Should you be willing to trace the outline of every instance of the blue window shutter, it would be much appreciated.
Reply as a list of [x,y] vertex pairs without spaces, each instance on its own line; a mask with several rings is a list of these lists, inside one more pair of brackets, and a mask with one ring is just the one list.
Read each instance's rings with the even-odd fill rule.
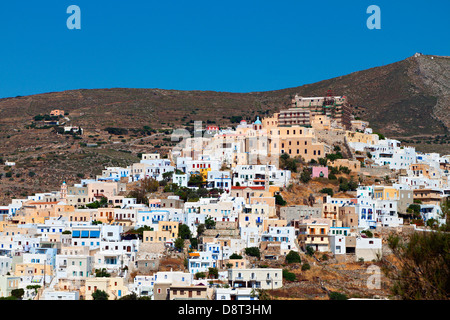
[[90,231],[90,237],[93,238],[99,238],[100,236],[100,231]]

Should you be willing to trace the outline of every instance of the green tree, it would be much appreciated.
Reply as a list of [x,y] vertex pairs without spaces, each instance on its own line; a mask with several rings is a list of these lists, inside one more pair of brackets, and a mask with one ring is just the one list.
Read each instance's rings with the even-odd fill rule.
[[37,294],[39,288],[41,288],[41,286],[39,285],[27,285],[27,287],[25,288],[32,290],[30,289],[34,289],[35,294]]
[[283,279],[288,280],[286,281],[290,281],[292,282],[297,280],[296,275],[294,273],[290,272],[286,269],[283,269],[282,273],[283,277]]
[[230,255],[229,259],[242,259],[242,256],[236,253],[234,253]]
[[213,218],[209,217],[208,216],[205,220],[205,227],[208,229],[214,229],[216,225],[216,223]]
[[201,188],[205,183],[205,182],[202,175],[200,174],[192,174],[189,179],[188,184],[188,186],[193,187]]
[[205,224],[199,224],[197,227],[197,236],[201,236],[204,232],[206,229]]
[[362,230],[361,233],[364,234],[369,238],[373,238],[373,233],[369,230]]
[[385,140],[385,136],[383,134],[374,132],[374,134],[377,134],[379,138],[379,140]]
[[184,224],[180,224],[179,229],[179,237],[183,239],[190,239],[192,235],[188,225]]
[[342,159],[343,157],[342,153],[338,151],[339,152],[337,152],[333,154],[328,154],[327,153],[326,158],[329,160],[333,162],[334,161],[338,159]]
[[138,228],[133,230],[133,229],[128,231],[128,233],[136,234],[140,240],[143,240],[143,235],[144,231],[153,231],[153,228],[147,225],[145,225],[143,226]]
[[206,278],[206,274],[203,272],[196,272],[198,273],[194,273],[196,274],[194,275],[196,279],[204,279]]
[[333,196],[334,192],[333,194],[333,189],[331,188],[324,188],[322,189],[318,192],[322,193],[329,194],[327,195]]
[[304,168],[300,176],[300,181],[306,184],[307,183],[311,180],[311,169],[307,168]]
[[105,291],[101,290],[96,290],[96,291],[92,293],[92,296],[93,300],[108,300],[109,296]]
[[436,229],[439,225],[438,221],[435,219],[433,218],[431,218],[427,220],[426,223],[427,226],[433,229]]
[[302,266],[301,270],[304,271],[310,270],[311,268],[309,264],[310,263],[306,263],[306,261]]
[[11,296],[12,296],[20,300],[21,300],[24,294],[24,289],[20,288],[21,289],[15,289],[11,290]]
[[103,269],[95,269],[95,276],[98,277],[111,277],[111,274],[107,272],[106,268],[101,268]]
[[337,292],[330,292],[329,295],[330,300],[348,300],[348,297],[344,294]]
[[147,193],[152,193],[157,191],[159,187],[159,183],[156,179],[147,177],[144,177],[146,178],[140,180],[140,183],[141,189]]
[[306,254],[310,256],[312,256],[314,253],[315,252],[312,246],[306,246]]
[[219,275],[218,273],[218,269],[217,268],[213,268],[212,267],[208,268],[208,278],[210,278],[217,279]]
[[246,255],[255,257],[260,258],[260,251],[258,247],[248,247],[250,248],[245,248],[245,253]]
[[174,243],[175,248],[180,251],[183,250],[184,246],[185,239],[184,241],[184,239],[179,237],[179,238],[176,239]]
[[138,300],[138,298],[136,293],[132,292],[133,293],[124,296],[118,299],[119,300]]
[[286,262],[290,264],[291,263],[301,263],[301,260],[300,255],[296,252],[291,250],[286,256]]
[[168,182],[171,181],[174,173],[173,171],[168,171],[170,172],[166,172],[162,174],[163,179]]
[[195,249],[199,248],[198,247],[198,239],[196,238],[190,238],[191,247]]
[[328,159],[326,157],[324,158],[318,158],[318,163],[322,166],[327,166]]
[[276,204],[281,206],[285,206],[287,203],[283,198],[281,195],[277,194],[275,196],[275,202]]
[[414,216],[418,217],[420,216],[420,212],[421,206],[418,204],[410,204],[408,208],[407,209],[407,213],[413,214]]

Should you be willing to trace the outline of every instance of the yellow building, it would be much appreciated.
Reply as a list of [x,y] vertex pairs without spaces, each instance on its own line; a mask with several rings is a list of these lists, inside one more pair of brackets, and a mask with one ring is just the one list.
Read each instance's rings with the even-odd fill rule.
[[311,118],[311,127],[318,130],[330,130],[331,126],[331,123],[330,118],[325,115],[312,115]]
[[19,263],[15,265],[15,269],[14,274],[16,276],[52,276],[53,274],[53,266],[51,265],[35,263]]
[[175,239],[175,238],[179,237],[178,236],[179,227],[180,223],[175,221],[159,221],[158,225],[158,229],[161,231],[166,231],[170,232],[170,236]]
[[361,169],[361,162],[357,160],[343,159],[337,159],[333,161],[328,165],[335,167],[339,167],[338,168],[341,166],[349,168],[352,172],[354,172],[358,173]]
[[384,200],[398,200],[399,198],[399,190],[395,189],[394,187],[386,186],[375,186],[374,189],[374,197],[375,199]]
[[262,120],[263,128],[267,130],[268,131],[273,128],[278,127],[278,123],[279,113],[275,113],[272,117],[269,117],[265,118]]
[[267,219],[263,220],[263,230],[267,232],[267,230],[268,232],[270,227],[286,227],[287,225],[287,220],[279,219]]
[[115,300],[120,298],[128,294],[128,289],[126,285],[124,285],[124,278],[118,277],[98,277],[94,278],[86,278],[85,287],[85,300],[93,300],[92,294],[97,290],[101,290],[105,292],[109,295],[108,300]]
[[269,130],[269,154],[272,155],[287,153],[291,158],[300,156],[308,162],[313,159],[316,160],[325,157],[325,147],[323,143],[317,142],[314,132],[314,129],[297,126],[292,126],[288,127],[275,127]]
[[115,220],[115,215],[114,208],[98,208],[97,210],[92,213],[92,220],[95,221],[99,221],[105,224],[113,223]]
[[354,142],[354,143],[358,142],[372,145],[377,144],[378,144],[379,140],[379,136],[376,134],[367,134],[359,132],[349,131],[345,131],[347,140],[349,142]]
[[171,221],[158,221],[158,230],[150,231],[143,231],[143,243],[160,243],[171,242],[178,238],[179,222]]
[[170,287],[169,296],[169,300],[184,300],[188,299],[197,300],[207,300],[208,298],[207,292],[207,288],[205,285],[187,286],[179,286],[171,285]]
[[329,231],[331,220],[329,219],[308,219],[299,224],[299,234],[298,238],[299,246],[306,250],[306,247],[311,246],[315,251],[324,252],[329,251]]

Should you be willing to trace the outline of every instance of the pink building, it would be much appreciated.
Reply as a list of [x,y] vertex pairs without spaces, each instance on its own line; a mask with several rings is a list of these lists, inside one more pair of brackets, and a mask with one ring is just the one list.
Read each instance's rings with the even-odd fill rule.
[[312,178],[322,177],[324,178],[328,178],[328,167],[312,167]]

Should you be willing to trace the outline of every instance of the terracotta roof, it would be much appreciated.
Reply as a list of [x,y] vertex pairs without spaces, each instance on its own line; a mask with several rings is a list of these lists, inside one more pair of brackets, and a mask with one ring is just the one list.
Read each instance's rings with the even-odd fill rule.
[[240,190],[248,188],[255,190],[263,190],[266,188],[263,186],[231,186],[232,190]]

